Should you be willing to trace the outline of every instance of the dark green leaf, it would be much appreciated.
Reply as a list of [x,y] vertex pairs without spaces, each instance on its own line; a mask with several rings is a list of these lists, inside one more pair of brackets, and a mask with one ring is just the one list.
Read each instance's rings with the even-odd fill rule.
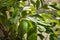
[[36,3],[36,9],[38,9],[40,5],[40,0],[37,0]]
[[35,6],[36,3],[32,0],[30,0],[33,5]]
[[50,35],[50,40],[58,40],[57,37],[53,34]]
[[44,39],[44,36],[42,34],[38,34],[38,35],[40,38],[42,40]]
[[23,16],[21,17],[26,17],[27,15],[27,11],[25,9],[24,11],[22,11],[21,15]]
[[57,10],[60,10],[60,8],[57,7],[53,5],[50,5],[51,7]]

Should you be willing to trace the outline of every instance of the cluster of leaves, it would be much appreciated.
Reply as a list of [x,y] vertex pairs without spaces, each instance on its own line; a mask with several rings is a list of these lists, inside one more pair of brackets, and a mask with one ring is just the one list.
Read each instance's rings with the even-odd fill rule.
[[[50,40],[57,40],[57,33],[56,35],[55,30],[54,32],[52,28],[55,27],[55,26],[60,24],[59,21],[60,23],[59,15],[60,17],[60,9],[58,5],[59,4],[54,3],[49,5],[45,4],[43,0],[38,0],[35,2],[31,0],[30,1],[30,3],[27,7],[26,4],[26,0],[0,0],[0,28],[2,31],[4,35],[5,36],[0,38],[2,40],[37,40],[37,36],[39,36],[41,40],[45,39],[43,38],[45,37],[41,34],[44,32],[50,34]],[[42,12],[44,13],[40,13],[38,9],[40,8],[40,7],[45,10],[50,10],[48,11],[55,9],[53,10],[57,10],[56,11],[55,15],[54,13],[47,13],[49,14]],[[41,33],[36,33],[39,32]]]

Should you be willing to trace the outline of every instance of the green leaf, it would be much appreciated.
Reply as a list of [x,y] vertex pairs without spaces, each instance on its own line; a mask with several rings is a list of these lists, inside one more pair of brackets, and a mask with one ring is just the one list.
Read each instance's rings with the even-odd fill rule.
[[37,35],[38,34],[35,33],[31,34],[28,38],[28,40],[37,40]]
[[18,38],[21,40],[22,40],[25,33],[27,32],[28,24],[26,20],[22,20],[20,23],[19,27],[18,28]]
[[33,17],[28,17],[28,19],[36,23],[37,23],[38,20]]
[[12,13],[12,18],[16,18],[14,17],[18,16],[19,12],[18,8],[14,9],[14,11]]
[[60,10],[59,11],[58,9],[57,14],[60,15]]
[[51,27],[55,27],[57,23],[56,22],[52,22],[49,24],[53,26]]
[[40,5],[40,0],[37,0],[36,3],[36,9],[38,9]]
[[36,18],[32,17],[28,17],[28,19],[40,25],[45,26],[52,26],[50,24],[46,23],[43,21],[37,20]]
[[42,40],[44,39],[44,36],[42,34],[38,34],[38,35],[40,38]]
[[[29,24],[27,35],[27,40],[37,40],[37,29],[35,25],[36,24],[30,21]],[[31,39],[31,37],[32,37],[32,38]]]
[[30,0],[33,5],[35,6],[36,3],[32,0]]
[[50,40],[58,40],[57,37],[53,34],[50,35]]
[[41,7],[45,6],[44,5],[44,0],[40,0],[41,4]]
[[22,21],[22,26],[24,31],[27,31],[28,25],[27,21],[22,20],[24,21]]
[[2,13],[0,13],[0,16],[4,16],[4,14]]
[[44,4],[43,7],[45,9],[49,9],[47,4]]
[[21,28],[22,26],[22,31],[27,32],[28,24],[26,20],[22,20],[20,24]]
[[60,10],[60,8],[57,7],[53,5],[48,5],[57,10]]
[[43,26],[39,25],[37,25],[38,27],[38,31],[43,32],[47,31],[46,30]]
[[17,24],[18,20],[19,22],[19,17],[17,15],[15,18],[11,18],[10,21],[11,23],[16,24]]
[[43,26],[47,26],[49,27],[52,26],[48,23],[43,22],[45,21],[38,21],[38,24]]
[[53,30],[47,27],[46,28],[46,33],[51,33],[49,34],[54,33]]
[[26,17],[27,15],[27,11],[25,9],[24,11],[22,11],[21,15],[23,16],[21,17]]

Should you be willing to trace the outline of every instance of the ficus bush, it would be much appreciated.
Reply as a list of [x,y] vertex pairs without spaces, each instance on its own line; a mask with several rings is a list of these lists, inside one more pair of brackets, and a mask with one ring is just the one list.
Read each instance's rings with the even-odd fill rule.
[[[43,2],[45,1],[41,0],[36,0],[36,2],[32,1],[34,0],[28,0],[30,1],[26,0],[0,0],[0,30],[2,31],[4,36],[1,36],[0,39],[3,40],[37,40],[38,35],[40,39],[43,40],[45,39],[45,40],[48,40],[46,39],[45,38],[45,36],[41,33],[45,33],[49,34],[49,39],[52,40],[59,40],[57,38],[59,37],[57,36],[58,34],[59,29],[58,31],[53,30],[53,29],[56,25],[60,25],[60,13],[59,15],[60,11],[60,6],[59,8],[60,5],[56,4],[58,3],[52,4],[47,4]],[[26,1],[30,4],[28,5],[26,5]]]

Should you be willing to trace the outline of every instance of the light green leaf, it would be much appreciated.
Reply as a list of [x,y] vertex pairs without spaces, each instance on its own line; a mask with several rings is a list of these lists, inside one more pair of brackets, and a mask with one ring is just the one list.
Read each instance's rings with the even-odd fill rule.
[[44,26],[39,25],[37,25],[39,31],[43,32],[47,30],[43,27]]

